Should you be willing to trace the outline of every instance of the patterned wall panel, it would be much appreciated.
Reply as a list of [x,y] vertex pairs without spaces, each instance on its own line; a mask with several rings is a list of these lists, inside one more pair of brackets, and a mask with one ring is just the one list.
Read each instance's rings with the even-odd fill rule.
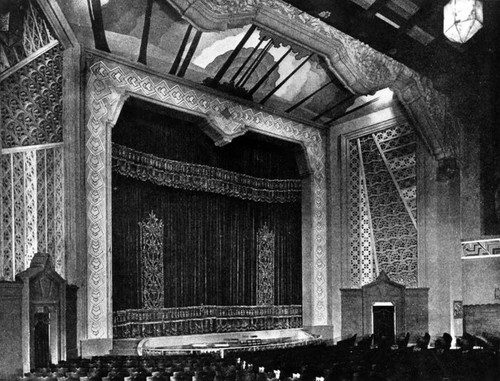
[[2,170],[4,175],[2,181],[2,251],[3,267],[0,272],[0,279],[9,280],[14,280],[15,275],[29,267],[33,255],[38,251],[48,252],[54,257],[56,271],[64,276],[64,240],[63,151],[62,144],[45,148],[39,147],[29,150],[9,152],[2,154]]
[[462,256],[467,258],[472,257],[478,257],[496,255],[500,255],[500,238],[496,238],[494,239],[481,240],[466,242],[462,242],[462,248],[463,252]]
[[51,194],[51,205],[50,209],[54,209],[54,219],[49,221],[54,224],[54,268],[61,276],[65,277],[65,263],[64,220],[64,156],[62,147],[59,149],[54,149],[54,189],[53,198]]
[[63,157],[62,146],[58,143],[62,142],[62,50],[48,22],[34,0],[28,0],[22,10],[20,21],[8,42],[0,39],[0,112],[2,116],[1,137],[3,173],[7,176],[2,181],[2,269],[0,277],[7,280],[13,280],[16,274],[28,267],[35,252],[40,251],[49,252],[54,258],[56,270],[64,277],[64,250]]
[[393,128],[381,131],[373,135],[382,157],[384,161],[407,210],[416,228],[417,213],[416,212],[416,135],[412,127],[407,123],[403,123]]
[[24,223],[25,237],[23,255],[24,258],[23,269],[28,268],[34,255],[37,251],[37,196],[36,155],[36,151],[27,151],[23,153],[24,159],[24,166],[23,170],[24,174],[24,188],[22,194],[24,198],[23,203],[25,216]]
[[160,308],[164,308],[164,268],[163,259],[164,237],[164,228],[163,221],[157,218],[152,211],[149,216],[141,222],[139,222],[140,234],[141,272],[142,294],[142,300],[143,308],[147,309]]
[[48,253],[53,253],[55,249],[55,232],[53,223],[50,222],[54,220],[54,196],[55,188],[54,153],[50,150],[45,152],[46,162],[46,191],[47,197],[46,199],[48,204],[46,209],[47,221],[46,233],[47,239],[47,244],[46,249]]
[[[105,145],[108,126],[116,117],[127,94],[136,94],[177,109],[205,115],[211,125],[215,126],[227,136],[237,136],[242,134],[248,129],[302,143],[311,169],[311,252],[303,253],[310,259],[311,267],[312,307],[308,314],[311,325],[327,325],[327,277],[326,234],[327,221],[326,214],[326,180],[324,132],[311,127],[215,96],[173,81],[169,78],[161,78],[151,74],[136,72],[137,69],[98,59],[89,65],[86,105],[87,109],[86,126],[87,200],[88,264],[88,339],[110,337],[112,328],[109,324],[107,318],[109,311],[107,283],[107,263],[109,252],[107,237],[106,215],[109,202],[106,193],[106,184],[109,179],[105,163],[110,154]],[[229,119],[220,114],[222,110],[227,110],[231,116]]]
[[8,77],[0,83],[0,109],[2,116],[2,148],[8,148],[58,142],[62,142],[62,127],[61,123],[62,111],[62,56],[60,46],[55,46]]
[[349,218],[350,236],[349,240],[350,254],[350,271],[351,287],[360,287],[371,282],[375,279],[375,248],[373,242],[373,234],[370,217],[369,204],[362,158],[359,148],[359,143],[358,139],[349,141],[350,165],[350,186],[349,195],[350,199],[349,206]]
[[375,280],[376,276],[374,263],[376,262],[375,247],[373,240],[373,231],[371,223],[369,200],[365,176],[363,166],[361,167],[360,186],[360,233],[359,237],[360,243],[360,263],[361,285],[367,284]]
[[13,181],[12,187],[13,189],[13,200],[12,200],[14,208],[13,216],[14,234],[14,251],[13,255],[14,261],[14,276],[25,269],[24,263],[25,221],[24,190],[24,167],[23,152],[12,153],[13,159],[12,175]]
[[257,276],[256,305],[274,305],[274,290],[275,278],[274,273],[275,237],[275,233],[271,231],[267,225],[263,225],[257,232]]
[[24,7],[24,12],[22,24],[18,29],[18,34],[14,33],[13,37],[9,43],[5,43],[3,39],[0,40],[0,73],[8,69],[16,64],[20,61],[27,58],[40,49],[46,46],[55,40],[51,31],[48,23],[34,1],[28,1],[26,7]]
[[413,288],[417,286],[417,240],[416,217],[416,177],[415,173],[416,137],[411,127],[406,124],[400,124],[372,135],[368,135],[349,141],[350,168],[349,166],[350,196],[349,208],[351,283],[351,287],[359,287],[372,281],[376,271],[384,270],[392,280]]
[[36,171],[37,175],[37,223],[38,233],[37,231],[38,249],[42,252],[48,252],[47,245],[47,190],[48,186],[47,181],[47,169],[46,150],[40,150],[36,152],[37,163],[37,167]]
[[361,287],[360,248],[361,221],[360,206],[361,191],[360,186],[360,168],[359,154],[357,140],[349,140],[349,186],[348,190],[349,204],[349,254],[349,271],[351,287]]
[[410,287],[417,287],[417,235],[416,229],[383,159],[372,136],[360,139],[364,162],[371,216],[379,269],[384,270],[391,279]]
[[13,174],[12,167],[13,169],[12,155],[1,155],[2,171],[3,176],[2,179],[2,238],[2,267],[0,270],[0,278],[9,280],[13,279],[14,269],[14,260],[13,256],[14,248],[14,237],[13,198]]

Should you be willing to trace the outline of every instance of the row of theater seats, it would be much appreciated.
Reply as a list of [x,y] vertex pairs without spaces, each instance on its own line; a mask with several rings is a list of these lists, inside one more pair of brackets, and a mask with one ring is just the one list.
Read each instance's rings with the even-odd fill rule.
[[54,365],[44,369],[37,369],[19,379],[23,381],[153,381],[342,381],[413,380],[417,381],[470,380],[498,380],[500,373],[500,358],[498,347],[491,346],[476,350],[479,338],[471,336],[462,338],[468,344],[461,349],[450,350],[448,344],[449,334],[433,340],[437,347],[428,349],[431,337],[427,334],[416,340],[418,345],[408,348],[408,338],[405,334],[406,345],[396,346],[381,346],[377,349],[362,343],[364,338],[358,339],[354,336],[333,346],[324,344],[286,349],[265,350],[252,352],[228,353],[223,359],[214,354],[205,354],[185,356],[168,356],[141,357],[109,356],[74,360]]

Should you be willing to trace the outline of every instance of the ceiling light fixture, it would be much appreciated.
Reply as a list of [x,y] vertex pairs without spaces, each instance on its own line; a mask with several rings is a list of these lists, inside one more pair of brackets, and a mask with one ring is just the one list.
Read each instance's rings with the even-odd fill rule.
[[465,43],[477,32],[483,27],[483,5],[481,1],[477,0],[450,0],[450,2],[444,6],[444,16],[443,31],[445,35],[450,41],[458,43]]

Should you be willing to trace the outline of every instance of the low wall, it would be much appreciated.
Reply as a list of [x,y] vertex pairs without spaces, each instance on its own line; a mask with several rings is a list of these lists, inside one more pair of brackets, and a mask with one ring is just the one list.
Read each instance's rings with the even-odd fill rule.
[[15,379],[22,374],[23,367],[22,350],[22,283],[16,282],[0,282],[0,345],[2,349],[0,356],[0,380],[11,380]]
[[496,335],[500,335],[500,304],[484,304],[480,305],[464,305],[464,331],[471,334],[480,335],[484,332]]
[[297,305],[289,306],[206,306],[152,309],[148,310],[144,309],[117,311],[113,313],[113,334],[115,339],[145,337],[172,336],[213,333],[240,332],[262,330],[302,328],[302,307]]

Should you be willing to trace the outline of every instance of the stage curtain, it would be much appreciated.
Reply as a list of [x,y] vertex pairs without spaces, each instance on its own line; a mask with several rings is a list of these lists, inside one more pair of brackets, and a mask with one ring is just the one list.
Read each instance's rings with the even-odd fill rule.
[[256,305],[257,259],[257,232],[265,224],[275,235],[275,268],[274,303],[282,305],[301,304],[302,295],[301,275],[301,202],[287,203],[267,203],[244,200],[219,194],[170,188],[126,177],[113,173],[112,213],[113,255],[113,302],[115,311],[134,308],[143,308],[140,295],[141,261],[139,257],[139,222],[143,220],[152,212],[164,223],[164,307],[177,307],[207,305]]

